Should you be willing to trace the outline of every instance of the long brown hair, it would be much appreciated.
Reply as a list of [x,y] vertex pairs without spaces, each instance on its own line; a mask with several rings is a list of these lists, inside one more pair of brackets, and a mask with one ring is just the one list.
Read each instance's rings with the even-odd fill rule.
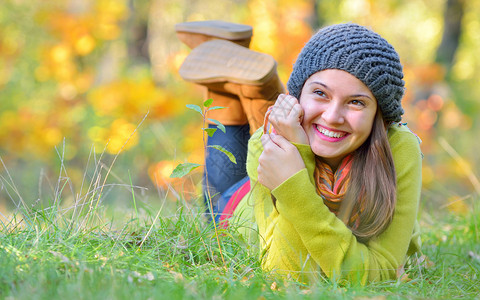
[[[393,217],[396,201],[396,173],[391,150],[388,141],[386,128],[389,125],[384,122],[380,109],[377,109],[371,133],[369,137],[354,153],[352,167],[350,171],[350,185],[342,202],[338,216],[352,231],[359,241],[365,242],[383,232],[391,222]],[[348,224],[352,212],[359,212],[359,224]]]

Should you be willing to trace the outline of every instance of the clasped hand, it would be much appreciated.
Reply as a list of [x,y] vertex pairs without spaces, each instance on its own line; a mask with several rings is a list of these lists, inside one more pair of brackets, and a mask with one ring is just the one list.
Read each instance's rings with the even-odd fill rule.
[[305,144],[309,144],[308,138],[301,124],[303,120],[304,113],[303,109],[296,98],[290,95],[280,94],[277,99],[269,115],[268,120],[275,130],[277,134],[282,136],[292,143]]
[[290,177],[305,167],[304,163],[297,148],[291,142],[308,144],[308,138],[301,124],[303,117],[303,110],[299,104],[297,99],[291,96],[282,94],[278,98],[269,116],[269,121],[274,128],[276,133],[268,134],[264,134],[261,138],[262,144],[264,149],[259,158],[258,173],[258,181],[269,189],[273,190]]

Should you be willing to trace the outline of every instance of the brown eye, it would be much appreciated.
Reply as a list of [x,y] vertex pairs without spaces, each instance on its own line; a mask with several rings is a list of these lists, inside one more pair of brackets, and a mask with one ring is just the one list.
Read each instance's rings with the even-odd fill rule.
[[350,103],[354,105],[365,106],[365,102],[360,100],[352,100]]

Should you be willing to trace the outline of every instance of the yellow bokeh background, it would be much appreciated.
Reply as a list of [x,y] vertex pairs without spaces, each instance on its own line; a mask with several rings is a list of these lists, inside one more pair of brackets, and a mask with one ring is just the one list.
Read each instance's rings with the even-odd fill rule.
[[[5,0],[0,5],[0,152],[5,170],[26,194],[25,199],[39,199],[39,174],[58,175],[59,166],[67,166],[74,186],[89,174],[86,168],[91,160],[104,159],[110,162],[119,154],[114,170],[118,180],[165,191],[174,186],[194,197],[201,174],[201,168],[194,172],[193,177],[174,181],[168,177],[174,165],[181,162],[203,163],[202,121],[200,115],[186,108],[186,104],[202,105],[202,89],[181,80],[177,70],[190,50],[175,37],[174,25],[179,22],[212,19],[248,24],[254,27],[251,49],[269,54],[276,59],[281,80],[286,83],[297,54],[315,30],[324,25],[342,22],[356,22],[372,28],[392,43],[399,53],[405,68],[406,93],[403,103],[406,113],[403,121],[421,138],[424,156],[422,205],[463,213],[473,204],[461,199],[478,198],[478,187],[471,178],[479,175],[480,157],[477,150],[480,106],[480,55],[480,1],[465,1],[458,46],[449,65],[435,59],[442,39],[446,1],[441,0],[383,1],[361,0],[319,1],[295,0],[242,0],[179,1],[71,0],[47,1]],[[4,207],[11,205],[11,195],[2,195],[0,201]]]

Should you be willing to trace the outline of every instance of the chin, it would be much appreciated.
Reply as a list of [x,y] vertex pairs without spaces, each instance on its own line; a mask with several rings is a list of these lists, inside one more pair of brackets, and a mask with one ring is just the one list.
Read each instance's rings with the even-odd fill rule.
[[314,154],[318,156],[324,156],[325,154],[325,152],[324,154],[322,150],[321,152],[321,146],[317,145],[311,145],[311,149]]

